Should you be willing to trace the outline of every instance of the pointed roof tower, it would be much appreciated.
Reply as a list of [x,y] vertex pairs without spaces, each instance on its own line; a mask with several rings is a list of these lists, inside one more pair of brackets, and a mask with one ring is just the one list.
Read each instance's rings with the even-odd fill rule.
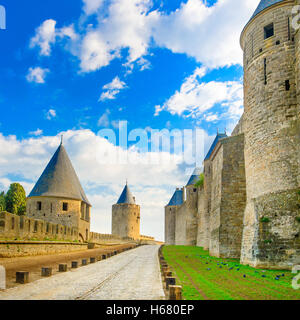
[[202,172],[200,168],[195,168],[195,169],[188,182],[186,186],[194,185],[199,179],[199,177]]
[[126,184],[120,197],[117,203],[118,204],[135,204],[135,200],[128,186],[128,184],[126,180]]
[[176,190],[173,195],[170,201],[167,206],[179,206],[183,204],[183,190],[179,189],[176,189]]
[[39,179],[33,189],[29,195],[29,197],[43,196],[46,197],[56,197],[70,199],[79,200],[83,201],[89,205],[91,205],[88,200],[78,178],[70,160],[61,140],[61,143]]
[[226,133],[222,133],[224,134],[218,132],[216,137],[211,146],[204,160],[208,160],[210,157],[219,140],[225,138],[227,138],[228,137]]

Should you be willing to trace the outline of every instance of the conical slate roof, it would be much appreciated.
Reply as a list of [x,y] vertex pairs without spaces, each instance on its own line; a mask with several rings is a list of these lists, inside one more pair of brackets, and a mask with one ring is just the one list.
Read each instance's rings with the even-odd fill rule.
[[178,206],[183,204],[183,191],[181,189],[177,189],[174,193],[168,205],[166,206]]
[[284,2],[286,0],[261,0],[258,6],[250,20],[252,19],[258,14],[267,8],[275,4],[280,2]]
[[211,155],[219,140],[224,138],[228,137],[227,134],[223,133],[225,134],[222,134],[218,133],[214,141],[211,146],[211,147],[208,152],[205,158],[205,160],[209,159]]
[[135,201],[133,196],[129,188],[127,182],[125,186],[121,195],[117,203],[118,204],[135,204]]
[[50,197],[57,197],[69,199],[81,200],[90,205],[70,160],[66,151],[63,145],[61,144],[55,153],[33,189],[29,195],[29,197],[41,196]]
[[200,168],[195,168],[195,169],[188,182],[186,186],[188,186],[196,184],[199,179],[199,177],[202,172]]

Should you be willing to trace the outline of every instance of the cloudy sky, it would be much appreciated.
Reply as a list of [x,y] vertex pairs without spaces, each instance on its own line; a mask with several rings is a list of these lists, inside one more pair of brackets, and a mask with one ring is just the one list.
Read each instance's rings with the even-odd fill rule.
[[[164,219],[164,209],[176,187],[185,185],[189,177],[187,168],[193,169],[192,163],[187,164],[179,157],[174,156],[171,163],[167,153],[141,150],[132,143],[127,151],[116,142],[109,142],[98,134],[99,130],[112,129],[118,134],[118,121],[128,121],[128,130],[143,129],[150,133],[151,129],[201,129],[207,150],[217,130],[230,132],[243,112],[242,63],[242,52],[239,45],[240,33],[258,4],[258,0],[52,0],[1,0],[1,5],[5,5],[7,16],[7,29],[0,32],[0,190],[6,190],[11,182],[21,182],[28,194],[59,144],[60,136],[64,134],[64,144],[92,205],[92,231],[111,233],[111,205],[116,203],[127,179],[141,209],[141,230],[143,234],[152,235],[163,241]],[[125,152],[141,161],[125,164],[113,160],[115,154]],[[155,164],[146,160],[151,156],[161,159]],[[104,150],[109,151],[104,162],[102,156]]]

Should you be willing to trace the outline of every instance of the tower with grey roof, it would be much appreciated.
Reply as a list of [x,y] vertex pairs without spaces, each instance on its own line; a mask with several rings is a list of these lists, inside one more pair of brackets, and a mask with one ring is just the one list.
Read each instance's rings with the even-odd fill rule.
[[135,198],[132,194],[129,187],[127,181],[126,184],[117,203],[112,206],[112,234],[120,237],[127,238],[140,239],[140,206],[136,204]]
[[29,217],[46,221],[50,223],[63,225],[72,228],[76,228],[78,232],[78,239],[83,242],[88,241],[90,232],[90,217],[91,205],[83,189],[63,144],[61,143],[27,198],[27,213]]

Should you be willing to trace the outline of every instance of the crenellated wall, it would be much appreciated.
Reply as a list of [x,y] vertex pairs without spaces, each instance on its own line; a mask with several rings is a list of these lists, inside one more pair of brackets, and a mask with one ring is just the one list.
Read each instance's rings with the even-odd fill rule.
[[33,219],[26,216],[22,216],[14,215],[10,213],[6,212],[0,212],[0,239],[4,240],[7,239],[13,240],[14,239],[31,240],[29,239],[44,240],[48,239],[55,240],[66,240],[73,241],[78,240],[78,229],[69,227],[63,225],[50,223],[42,220]]

